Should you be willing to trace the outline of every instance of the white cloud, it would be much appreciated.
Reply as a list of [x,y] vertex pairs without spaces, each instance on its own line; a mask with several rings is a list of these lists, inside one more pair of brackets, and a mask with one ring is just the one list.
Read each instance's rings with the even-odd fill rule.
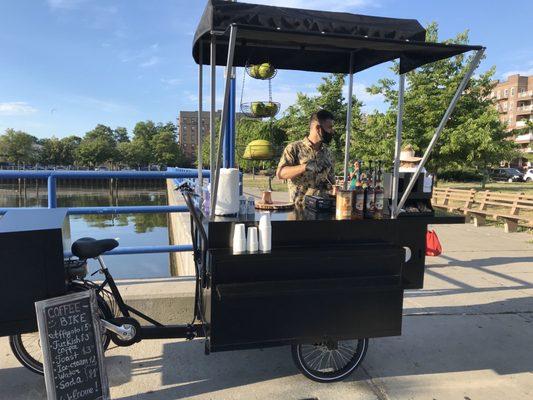
[[[505,80],[506,79],[510,76],[518,74],[524,76],[528,76],[533,75],[533,67],[530,68],[526,70],[518,70],[508,71],[502,74],[502,76]],[[533,65],[533,60],[529,62],[529,65]]]
[[331,11],[348,11],[357,8],[379,7],[380,5],[377,1],[369,0],[345,0],[333,5],[331,0],[254,0],[253,2],[257,4],[261,4],[284,7],[297,8]]
[[28,115],[37,112],[37,109],[31,106],[25,102],[2,102],[0,105],[0,115],[9,116],[13,116]]
[[160,62],[160,58],[156,56],[152,56],[147,60],[139,64],[139,66],[144,68],[153,66],[159,63]]

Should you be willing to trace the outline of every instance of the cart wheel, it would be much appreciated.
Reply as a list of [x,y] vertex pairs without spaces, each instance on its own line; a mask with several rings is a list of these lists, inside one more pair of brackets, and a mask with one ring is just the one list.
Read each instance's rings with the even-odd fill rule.
[[325,341],[320,343],[292,345],[292,353],[293,359],[300,372],[308,378],[315,381],[324,383],[338,381],[343,379],[350,375],[364,359],[368,345],[369,340],[366,338],[359,339],[336,341]]
[[[13,353],[17,359],[24,367],[37,374],[43,375],[43,357],[40,340],[39,332],[29,332],[31,333],[19,334],[10,336],[9,339],[10,346]],[[111,319],[112,313],[108,305],[103,298],[97,296],[100,317],[104,319]],[[110,341],[110,337],[104,332],[102,332],[102,342],[104,350],[108,348]]]
[[141,326],[137,320],[133,318],[129,317],[118,317],[108,322],[110,322],[116,325],[121,325],[125,328],[132,328],[132,336],[129,338],[123,338],[112,332],[109,333],[114,344],[123,347],[127,347],[139,342],[141,339],[140,331],[141,333]]

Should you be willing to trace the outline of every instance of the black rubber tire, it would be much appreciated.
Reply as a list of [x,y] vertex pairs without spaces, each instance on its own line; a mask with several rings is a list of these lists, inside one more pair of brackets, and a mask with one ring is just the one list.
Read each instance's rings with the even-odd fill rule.
[[[30,333],[13,335],[9,337],[9,341],[12,352],[20,363],[29,370],[37,374],[43,375],[44,373],[42,362],[35,358],[26,348],[23,338],[27,335],[38,335],[38,332],[32,332]],[[109,306],[102,297],[97,297],[97,301],[99,309],[103,317],[103,319],[108,320],[113,318],[113,315]],[[104,351],[108,348],[111,339],[109,334],[105,334],[103,344]],[[69,293],[76,292],[83,290],[81,285],[77,285],[69,290]],[[39,340],[39,347],[40,345],[40,339],[36,338]]]
[[[292,354],[293,360],[299,370],[303,375],[312,380],[323,383],[329,383],[339,381],[346,378],[358,367],[365,357],[368,346],[369,339],[367,338],[357,340],[357,345],[348,362],[341,368],[337,370],[324,372],[314,368],[308,365],[302,353],[303,346],[311,346],[304,344],[292,345]],[[318,349],[322,346],[311,345]],[[321,360],[319,362],[318,368],[320,366]]]

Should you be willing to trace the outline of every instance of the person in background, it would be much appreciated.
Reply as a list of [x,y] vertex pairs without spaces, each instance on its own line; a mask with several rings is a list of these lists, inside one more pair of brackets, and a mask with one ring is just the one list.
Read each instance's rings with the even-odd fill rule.
[[349,168],[349,178],[350,180],[349,189],[354,190],[356,187],[357,180],[360,173],[361,173],[360,169],[361,165],[360,164],[360,160],[355,160],[353,166]]
[[[401,150],[400,157],[400,165],[399,172],[414,173],[422,159],[421,157],[416,157],[414,148],[409,144]],[[431,193],[432,189],[432,182],[433,180],[432,175],[429,175],[424,167],[420,170],[424,177],[423,192]]]
[[303,205],[305,195],[318,195],[325,196],[332,187],[335,179],[333,159],[328,147],[332,140],[334,134],[333,125],[334,115],[326,110],[321,110],[312,114],[310,119],[309,132],[305,138],[288,144],[284,150],[277,168],[276,175],[279,179],[288,180],[289,198],[297,207]]

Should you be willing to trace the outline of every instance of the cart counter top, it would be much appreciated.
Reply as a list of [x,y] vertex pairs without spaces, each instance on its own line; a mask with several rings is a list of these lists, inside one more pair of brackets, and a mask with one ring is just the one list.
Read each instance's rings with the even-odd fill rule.
[[[399,223],[411,221],[416,223],[427,224],[463,224],[465,221],[465,216],[454,214],[439,210],[435,211],[434,215],[428,215],[406,214],[400,215],[398,219],[393,219],[388,215],[384,215],[382,219],[357,218],[337,220],[334,212],[316,212],[303,208],[297,208],[289,211],[276,211],[270,212],[272,223],[303,221],[321,221],[336,222],[340,224],[359,224],[363,225],[370,224],[384,224]],[[205,217],[204,221],[208,221],[209,224],[216,223],[251,223],[258,222],[260,218],[265,212],[256,211],[254,214],[241,215],[235,216],[217,216],[209,218]]]

